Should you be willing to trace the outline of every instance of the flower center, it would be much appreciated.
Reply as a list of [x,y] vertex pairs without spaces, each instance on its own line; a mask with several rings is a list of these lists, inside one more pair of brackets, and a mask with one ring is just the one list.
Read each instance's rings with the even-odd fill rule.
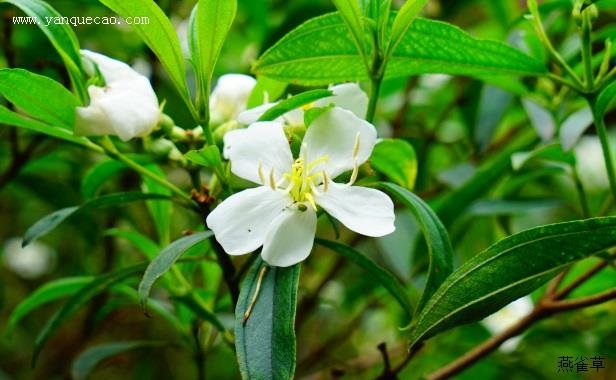
[[316,205],[313,194],[314,190],[314,185],[318,185],[319,182],[323,182],[326,189],[328,177],[327,174],[324,170],[319,172],[313,173],[314,168],[319,164],[325,162],[330,158],[324,156],[307,164],[304,158],[298,158],[293,164],[290,172],[285,173],[284,178],[288,181],[288,185],[287,189],[291,197],[298,206],[307,202],[316,210]]

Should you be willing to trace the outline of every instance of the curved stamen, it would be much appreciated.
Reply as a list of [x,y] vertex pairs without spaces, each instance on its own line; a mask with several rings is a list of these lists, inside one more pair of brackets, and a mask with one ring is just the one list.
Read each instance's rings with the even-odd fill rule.
[[260,160],[258,167],[258,174],[260,181],[262,185],[265,185],[265,177],[263,173],[263,168],[262,163]]

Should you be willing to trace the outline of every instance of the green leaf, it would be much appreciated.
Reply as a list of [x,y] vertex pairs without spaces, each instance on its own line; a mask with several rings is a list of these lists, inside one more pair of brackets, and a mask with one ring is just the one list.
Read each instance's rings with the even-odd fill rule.
[[[98,190],[105,182],[128,168],[125,163],[115,160],[104,160],[91,167],[85,174],[81,182],[80,190],[82,195],[87,199],[95,197]],[[142,165],[154,162],[154,157],[145,155],[139,155],[129,154],[128,157],[132,160]]]
[[520,170],[526,165],[537,160],[542,160],[565,164],[569,166],[574,166],[576,163],[576,155],[571,151],[565,152],[560,144],[551,144],[549,145],[542,146],[532,151],[526,152],[519,152],[515,153],[511,156],[512,168],[516,171]]
[[[543,65],[512,47],[497,41],[474,39],[456,26],[441,22],[417,18],[404,35],[388,62],[385,78],[400,77],[430,73],[440,73],[458,75],[481,76],[498,74],[517,75],[543,75],[547,71]],[[256,74],[295,84],[315,86],[347,81],[360,81],[368,79],[361,58],[346,26],[338,13],[331,13],[311,19],[290,32],[264,53],[255,64],[253,70]],[[321,41],[316,46],[314,41]]]
[[[219,56],[228,33],[234,20],[237,8],[237,0],[199,0],[191,16],[189,30],[189,45],[193,61],[196,67],[197,77],[200,79],[201,99],[208,100],[214,69]],[[208,103],[203,105],[207,107]]]
[[193,150],[188,152],[184,155],[186,159],[198,165],[214,170],[218,178],[222,181],[226,180],[225,170],[223,166],[222,161],[221,154],[219,148],[215,145],[211,145],[199,150]]
[[593,117],[591,107],[585,107],[569,116],[562,124],[559,131],[559,136],[560,142],[564,150],[567,151],[571,150],[579,140],[584,133],[593,123]]
[[429,254],[429,263],[428,276],[423,294],[418,306],[418,311],[422,308],[453,270],[453,260],[454,254],[447,231],[432,209],[420,198],[411,192],[394,184],[388,183],[381,183],[380,185],[406,206],[414,215],[419,224],[428,246]]
[[86,276],[78,277],[63,278],[51,281],[41,286],[20,302],[14,309],[9,318],[7,325],[7,335],[10,335],[21,320],[33,311],[41,306],[67,296],[71,295],[93,280],[94,277]]
[[379,282],[396,300],[410,319],[413,315],[414,308],[410,301],[404,286],[397,278],[366,256],[352,248],[346,245],[332,241],[316,238],[315,242],[342,255],[357,265],[369,274],[371,278]]
[[33,117],[49,124],[63,127],[72,131],[74,125],[75,117],[75,109],[78,105],[78,102],[71,92],[66,89],[59,83],[45,76],[35,74],[23,69],[0,69],[0,94],[17,107]]
[[38,335],[35,342],[32,363],[35,364],[39,354],[46,343],[62,324],[90,300],[114,284],[141,273],[145,268],[148,263],[141,263],[136,265],[111,272],[97,277],[79,290],[61,307],[59,311],[50,318]]
[[389,44],[387,48],[387,56],[393,53],[397,48],[404,37],[407,33],[413,22],[426,4],[428,0],[407,0],[396,15],[391,31],[391,35]]
[[300,94],[290,97],[280,102],[262,114],[258,121],[272,121],[290,111],[312,103],[317,100],[328,97],[333,96],[333,92],[329,90],[319,89],[300,93]]
[[198,317],[204,320],[209,322],[220,332],[225,333],[225,327],[215,314],[205,306],[201,300],[195,297],[194,293],[185,295],[171,297],[175,300],[179,302],[185,306],[189,309]]
[[190,95],[185,78],[186,74],[184,58],[182,52],[179,39],[172,24],[157,4],[152,0],[135,0],[131,1],[117,0],[101,0],[99,1],[125,19],[129,17],[149,17],[149,23],[145,24],[136,24],[132,25],[135,31],[158,58],[163,66],[170,76],[171,80],[182,98],[191,111],[194,111]]
[[71,376],[72,380],[84,380],[88,379],[91,373],[100,363],[109,358],[127,351],[144,348],[161,347],[169,343],[152,341],[127,341],[125,342],[111,342],[100,344],[90,347],[78,355],[73,362],[71,368]]
[[363,15],[357,0],[332,0],[332,1],[339,12],[340,16],[346,25],[358,50],[363,58],[365,49],[364,42],[365,39]]
[[127,192],[123,193],[117,193],[104,196],[90,200],[79,206],[75,206],[62,209],[55,211],[39,220],[24,233],[23,247],[29,244],[33,241],[45,235],[54,229],[65,220],[76,213],[91,209],[103,208],[138,201],[153,199],[161,199],[170,200],[170,197],[157,194],[148,194],[137,192]]
[[258,76],[257,82],[248,99],[247,108],[250,109],[266,103],[275,101],[283,95],[287,87],[287,83],[268,78],[264,76]]
[[596,113],[599,118],[603,118],[608,110],[609,110],[610,106],[614,105],[614,99],[616,99],[616,81],[613,81],[612,83],[602,90],[598,97],[594,108]]
[[616,245],[616,217],[606,217],[548,225],[535,228],[507,237],[472,258],[450,275],[428,302],[416,320],[411,332],[411,346],[440,332],[459,325],[479,320],[491,314],[516,299],[528,294],[542,285],[570,264]]
[[72,131],[48,125],[44,123],[24,116],[10,110],[0,104],[0,122],[4,124],[29,130],[73,143],[84,146],[97,151],[102,152],[101,148],[90,142],[87,138],[83,137],[74,136]]
[[[296,362],[296,344],[294,326],[300,268],[299,264],[288,268],[276,267],[270,267],[258,257],[243,281],[235,313],[235,322],[236,350],[241,373],[243,379],[276,380],[293,380]],[[258,284],[262,268],[267,268],[263,276],[257,296],[248,319],[244,323],[244,316],[250,306]]]
[[[169,242],[171,218],[172,212],[172,203],[167,201],[153,200],[146,201],[146,205],[156,228],[160,244],[165,245]],[[172,194],[171,190],[155,181],[147,176],[142,176],[143,183],[142,188],[145,193],[154,194],[159,194],[170,198]],[[149,164],[144,167],[161,178],[165,178],[165,174],[156,164]]]
[[139,285],[139,294],[141,306],[145,313],[147,309],[147,303],[151,289],[154,283],[170,269],[176,261],[185,251],[199,243],[210,238],[214,234],[210,231],[202,231],[176,240],[162,250],[158,256],[149,264],[143,276]]
[[41,30],[47,37],[59,54],[65,65],[72,83],[80,96],[85,97],[86,93],[85,85],[83,75],[79,43],[76,35],[68,24],[51,22],[49,23],[43,21],[51,18],[62,17],[57,11],[46,2],[39,0],[0,0],[0,3],[7,3],[12,4],[20,9],[29,16],[37,18],[40,22],[38,25]]
[[161,248],[153,241],[149,238],[135,231],[124,230],[116,228],[112,228],[105,231],[104,235],[122,238],[127,240],[136,247],[144,254],[147,259],[152,260],[157,255]]
[[556,132],[556,122],[551,112],[538,103],[530,99],[522,99],[522,103],[527,113],[533,127],[544,142],[550,141]]
[[514,215],[525,215],[534,211],[549,209],[563,205],[563,201],[556,198],[535,199],[531,198],[529,199],[490,199],[477,201],[471,205],[467,211],[469,215],[476,216],[491,216]]
[[414,188],[415,182],[417,175],[417,160],[415,151],[412,145],[404,140],[398,139],[384,139],[377,144],[374,149],[370,159],[370,163],[373,168],[384,175],[390,180],[401,186],[411,190]]

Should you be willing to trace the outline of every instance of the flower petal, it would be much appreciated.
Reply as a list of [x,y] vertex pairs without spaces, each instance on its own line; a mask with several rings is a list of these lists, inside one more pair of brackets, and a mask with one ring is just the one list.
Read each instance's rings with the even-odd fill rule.
[[334,94],[334,96],[320,99],[315,102],[315,106],[320,107],[324,107],[332,103],[336,106],[352,112],[358,117],[363,119],[366,115],[368,107],[369,99],[365,92],[361,88],[357,83],[346,83],[345,84],[335,85],[329,88]]
[[301,158],[305,154],[309,163],[326,156],[328,160],[317,166],[314,171],[326,170],[332,179],[340,174],[354,167],[354,152],[356,145],[356,140],[360,139],[356,159],[359,166],[370,157],[376,141],[377,134],[374,126],[356,116],[351,112],[338,107],[334,107],[317,117],[307,129],[302,145]]
[[249,125],[257,122],[262,115],[271,108],[275,106],[277,102],[275,103],[266,103],[256,107],[247,110],[242,112],[238,115],[237,121],[242,124]]
[[212,92],[210,98],[210,108],[213,121],[216,123],[237,119],[240,113],[246,109],[246,104],[251,93],[257,81],[251,76],[240,74],[228,74],[220,77],[215,88]]
[[239,192],[231,196],[224,201],[209,214],[206,220],[207,225],[214,233],[217,240],[228,254],[239,255],[251,252],[263,245],[267,232],[271,224],[290,202],[288,195],[281,191],[273,191],[267,187],[258,187]]
[[321,193],[315,193],[315,199],[317,204],[325,209],[329,214],[337,219],[348,228],[353,231],[366,236],[377,237],[388,235],[395,230],[394,223],[394,205],[391,199],[384,193],[378,190],[357,186],[351,186],[329,182],[328,185],[328,190]]
[[[268,183],[271,170],[277,182],[283,174],[291,169],[293,158],[287,138],[280,123],[276,122],[257,122],[245,129],[233,130],[224,135],[224,156],[231,161],[231,171],[237,176],[259,184],[264,184]],[[261,181],[259,170],[259,165],[265,181]]]
[[317,219],[315,211],[308,205],[305,211],[300,211],[295,207],[286,208],[271,224],[264,241],[263,248],[261,255],[264,261],[273,266],[286,267],[296,264],[306,259],[310,253],[312,249],[316,232]]

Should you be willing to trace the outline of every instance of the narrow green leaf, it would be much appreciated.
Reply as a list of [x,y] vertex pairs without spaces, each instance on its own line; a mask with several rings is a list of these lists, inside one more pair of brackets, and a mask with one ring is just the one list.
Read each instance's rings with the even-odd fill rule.
[[584,133],[593,123],[593,117],[591,107],[586,107],[570,115],[562,124],[559,131],[559,136],[560,142],[564,150],[567,151],[571,150],[579,140]]
[[[81,194],[87,199],[95,198],[97,192],[102,185],[111,178],[128,169],[125,163],[115,160],[106,160],[98,162],[87,171],[82,179],[80,187]],[[129,154],[129,158],[139,164],[146,164],[154,162],[154,157],[146,155]]]
[[102,208],[133,202],[153,199],[170,200],[170,197],[157,194],[148,194],[137,192],[127,192],[123,193],[117,193],[104,196],[90,200],[79,206],[75,206],[62,209],[55,211],[39,220],[24,233],[23,247],[29,244],[33,241],[45,235],[54,229],[66,219],[76,213],[91,209]]
[[101,148],[90,142],[87,138],[83,137],[74,136],[72,131],[52,126],[36,120],[34,120],[12,111],[0,104],[0,122],[7,125],[25,129],[77,144],[97,151],[102,152]]
[[309,104],[319,99],[333,96],[333,92],[329,90],[319,89],[304,92],[288,98],[269,109],[260,117],[258,121],[272,121],[290,111]]
[[147,303],[151,289],[156,280],[157,280],[169,270],[176,261],[185,251],[199,243],[210,238],[214,234],[210,231],[202,231],[176,240],[162,250],[158,256],[149,264],[143,276],[139,285],[139,294],[141,306],[145,313],[147,308]]
[[19,8],[30,17],[34,17],[39,21],[38,26],[47,37],[54,47],[62,59],[67,69],[71,81],[77,92],[81,96],[85,96],[86,92],[83,74],[79,44],[77,36],[68,24],[62,23],[48,22],[45,20],[50,20],[58,17],[62,17],[57,11],[46,2],[39,0],[0,0],[0,3],[9,3]]
[[554,162],[570,166],[574,166],[576,163],[576,157],[574,153],[570,151],[569,152],[565,152],[560,144],[551,144],[549,145],[542,146],[532,151],[526,152],[519,152],[515,153],[511,156],[512,168],[516,171],[520,170],[526,165],[532,162],[539,160]]
[[427,303],[412,327],[411,345],[414,345],[440,332],[459,325],[479,320],[493,313],[514,300],[531,292],[542,285],[564,268],[572,263],[603,251],[616,245],[616,217],[606,217],[548,225],[535,228],[507,237],[472,258],[451,274]]
[[[246,380],[252,379],[267,380],[293,380],[296,362],[296,344],[294,326],[295,320],[297,296],[300,268],[299,264],[288,268],[270,267],[258,257],[243,281],[241,288],[239,300],[236,306],[235,315],[236,350],[242,378]],[[255,293],[261,272],[266,267],[266,271],[262,279],[258,293],[248,319],[244,322],[244,316],[250,306]]]
[[403,284],[394,276],[365,255],[346,245],[332,241],[317,238],[315,242],[342,255],[364,270],[375,280],[379,282],[396,300],[410,319],[413,315],[414,308],[409,299],[408,293],[406,291]]
[[611,105],[614,105],[614,101],[616,98],[616,81],[612,82],[612,83],[602,90],[597,99],[595,107],[595,112],[599,118],[603,118],[609,109]]
[[66,89],[59,83],[45,76],[35,74],[23,69],[0,69],[0,94],[17,107],[35,118],[52,125],[60,126],[66,129],[72,130],[74,125],[75,115],[75,108],[78,106],[78,102],[71,92]]
[[394,19],[393,25],[391,31],[391,35],[389,44],[387,48],[387,56],[393,53],[397,48],[421,10],[426,4],[428,0],[406,0],[406,1],[399,11]]
[[19,322],[31,312],[44,305],[64,297],[70,296],[94,279],[90,276],[77,277],[63,278],[51,281],[41,286],[18,304],[10,315],[7,325],[7,335],[10,335]]
[[384,175],[390,180],[401,186],[411,190],[414,188],[415,182],[417,175],[417,160],[414,148],[411,144],[404,140],[398,139],[384,139],[377,144],[374,149],[370,159],[370,163],[373,168]]
[[388,183],[381,183],[380,185],[400,201],[413,213],[419,224],[423,234],[426,240],[429,252],[429,263],[428,276],[423,294],[418,306],[419,311],[432,296],[453,270],[453,261],[454,253],[446,229],[433,210],[420,198],[411,192],[394,184]]
[[[538,62],[512,47],[497,41],[475,39],[457,27],[447,23],[417,18],[403,36],[388,62],[385,77],[389,78],[431,73],[442,73],[456,75],[466,75],[478,77],[497,74],[516,75],[542,75],[547,72],[542,63]],[[286,35],[260,57],[253,69],[256,74],[266,76],[276,80],[297,84],[315,86],[347,81],[360,81],[368,79],[360,56],[350,34],[338,13],[331,13],[311,19],[290,32]],[[316,46],[313,41],[321,41]]]
[[345,24],[350,32],[354,43],[361,55],[364,56],[365,47],[364,44],[364,24],[363,17],[359,2],[356,0],[332,0]]
[[144,254],[147,259],[151,260],[157,255],[161,248],[153,241],[149,238],[135,231],[124,230],[116,228],[105,230],[104,235],[122,238],[127,240],[136,247]]
[[563,205],[563,201],[555,198],[540,198],[534,199],[532,198],[528,199],[490,199],[477,201],[470,206],[467,212],[470,216],[492,216],[515,215],[524,215],[530,212],[549,209]]
[[35,342],[32,362],[34,365],[42,349],[46,343],[62,324],[65,322],[76,312],[90,300],[94,297],[107,289],[112,285],[142,272],[148,263],[141,263],[136,265],[111,272],[97,277],[79,290],[61,307],[59,311],[50,318],[38,335]]
[[78,355],[73,362],[71,368],[71,376],[72,380],[84,380],[88,379],[91,373],[100,363],[109,358],[128,351],[144,348],[163,347],[169,343],[152,341],[127,341],[125,342],[109,342],[90,347]]
[[197,69],[198,77],[201,81],[202,99],[208,99],[214,70],[217,61],[228,33],[234,20],[237,8],[237,0],[199,0],[196,6],[196,12],[191,22],[192,27],[188,28],[192,31],[196,29],[196,37],[194,33],[189,33],[189,44],[193,61]]
[[[146,201],[146,205],[156,228],[160,244],[165,245],[169,242],[171,218],[172,212],[172,203],[167,201],[153,200]],[[145,193],[154,194],[159,194],[170,198],[172,194],[171,190],[146,176],[142,176],[143,183],[142,188]],[[161,178],[165,178],[165,173],[156,164],[145,165],[146,169],[155,174]]]
[[157,4],[152,0],[135,0],[131,1],[115,0],[101,0],[99,1],[123,18],[134,17],[148,17],[150,23],[144,24],[136,24],[132,25],[135,31],[158,58],[168,73],[174,85],[182,98],[190,110],[194,110],[186,81],[186,72],[184,59],[180,45],[179,39],[172,24]]

